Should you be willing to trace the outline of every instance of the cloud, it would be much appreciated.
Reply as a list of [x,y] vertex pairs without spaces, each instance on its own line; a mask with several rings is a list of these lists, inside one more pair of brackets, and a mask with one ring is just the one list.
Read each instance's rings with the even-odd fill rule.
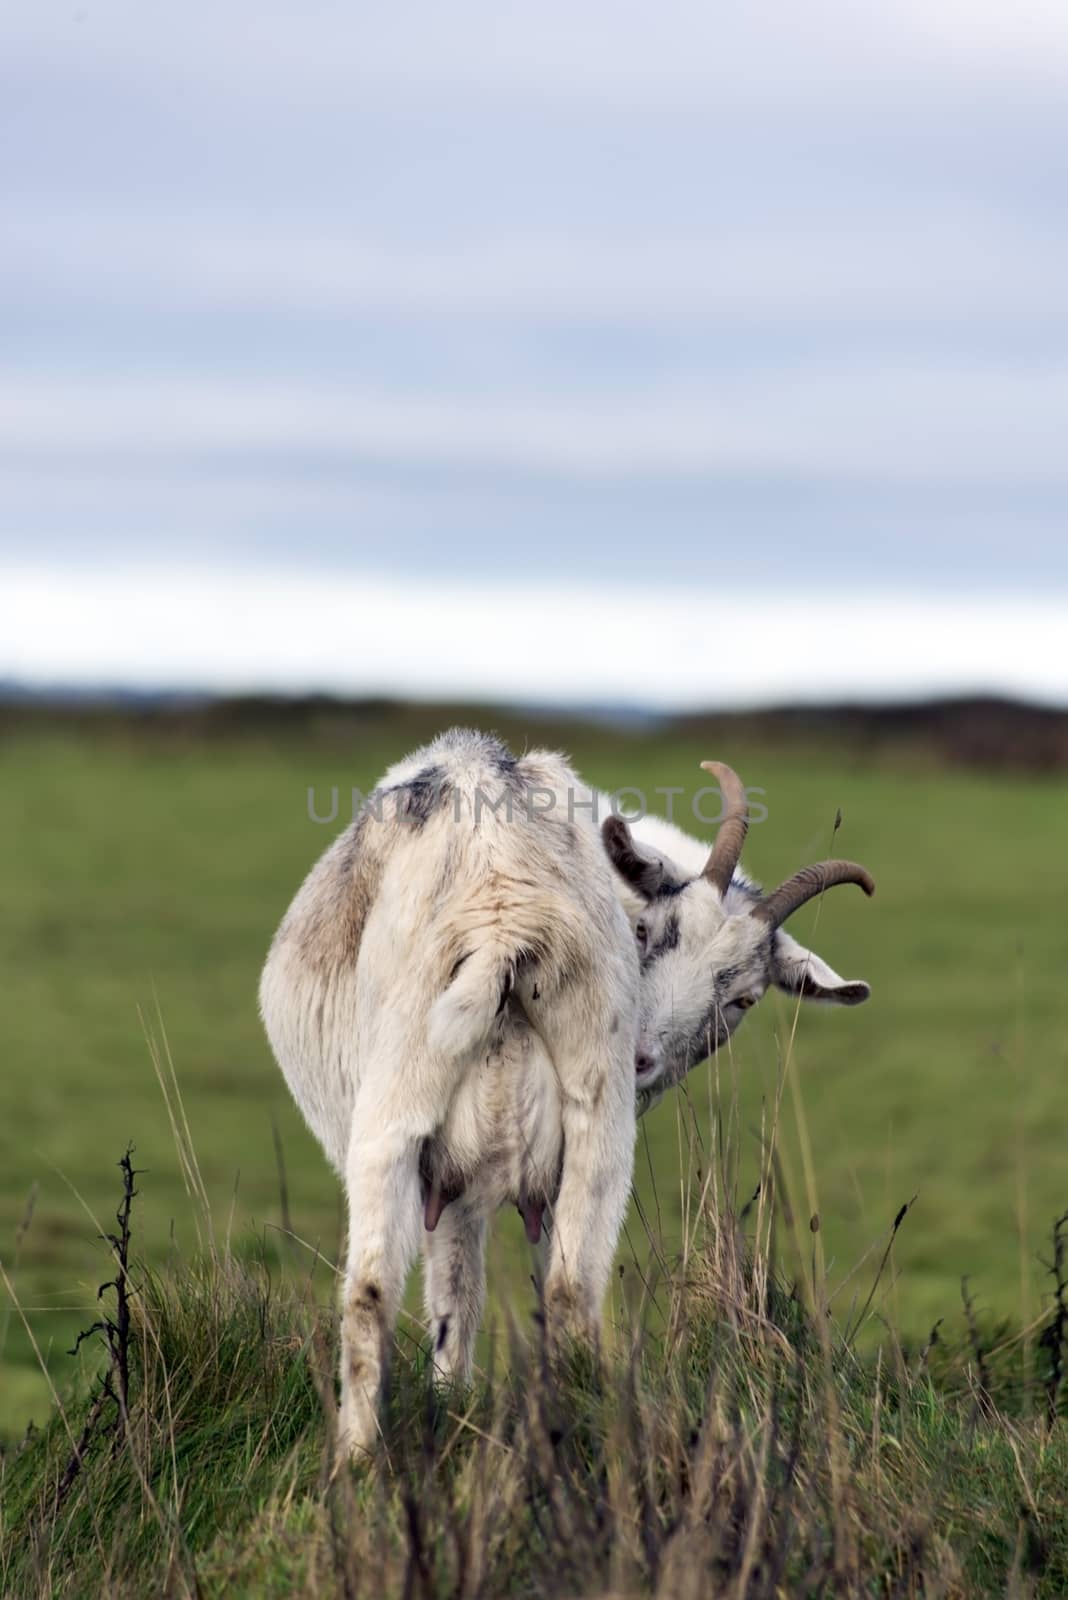
[[471,698],[579,705],[595,703],[674,707],[730,706],[819,699],[847,693],[858,698],[988,689],[1068,702],[1068,659],[1062,646],[1067,618],[1064,603],[999,599],[924,601],[905,593],[810,597],[802,608],[793,594],[770,592],[755,613],[750,597],[737,591],[625,586],[404,581],[362,576],[317,578],[298,568],[272,575],[183,568],[102,575],[87,568],[62,574],[14,565],[0,571],[0,676],[37,684],[122,684],[227,691],[262,689]]
[[1000,223],[962,207],[957,214],[913,215],[909,231],[891,217],[868,220],[864,227],[796,221],[693,237],[494,232],[493,225],[460,239],[405,245],[349,231],[295,233],[283,224],[239,231],[208,220],[195,230],[162,216],[151,221],[96,212],[91,217],[25,210],[7,223],[0,279],[10,296],[59,295],[106,314],[137,306],[154,308],[162,321],[180,311],[216,307],[244,313],[257,309],[316,320],[361,315],[469,318],[478,323],[507,318],[656,327],[729,324],[734,319],[783,323],[805,321],[893,334],[908,325],[961,327],[981,319],[1000,325],[1048,320],[1064,330],[1068,322],[1062,285],[1068,278],[1068,236],[1017,219]]
[[493,394],[476,399],[375,390],[340,382],[235,381],[189,377],[86,378],[32,371],[0,379],[0,450],[26,462],[95,458],[113,463],[289,455],[305,470],[309,454],[323,463],[364,462],[530,473],[580,479],[711,476],[727,473],[814,475],[846,482],[1007,484],[1016,481],[1064,486],[1068,475],[1062,421],[1068,413],[1068,363],[1029,364],[823,363],[819,360],[785,369],[733,370],[717,381],[665,382],[634,396],[599,389],[576,396]]
[[952,0],[935,15],[916,1],[865,13],[841,0],[720,8],[677,0],[653,14],[634,0],[594,0],[584,8],[417,0],[400,11],[316,3],[145,8],[123,0],[66,9],[46,0],[5,20],[5,244],[0,260],[6,370],[0,377],[0,549],[65,563],[90,546],[98,563],[241,561],[249,574],[299,553],[309,569],[539,578],[556,569],[587,581],[607,564],[700,589],[885,582],[1002,592],[1068,583],[1063,531],[1068,497],[1061,420],[1068,411],[1068,237],[1062,192],[1068,14],[1047,4]]
[[109,69],[225,84],[239,104],[260,87],[288,100],[305,88],[385,95],[443,90],[486,98],[570,94],[601,107],[613,103],[648,109],[686,102],[808,104],[829,86],[860,96],[901,81],[939,74],[945,86],[980,67],[1045,81],[1068,64],[1068,26],[1060,0],[1027,0],[1008,8],[996,0],[950,0],[936,8],[908,0],[889,8],[860,10],[842,0],[810,0],[801,8],[761,0],[733,8],[709,6],[705,0],[666,0],[653,16],[640,0],[591,0],[579,9],[551,0],[535,8],[515,0],[410,1],[404,8],[352,8],[336,0],[293,7],[237,0],[223,8],[192,4],[160,13],[130,0],[112,0],[80,11],[45,3],[16,11],[4,24],[9,46],[34,61],[67,60],[88,71],[97,63]]

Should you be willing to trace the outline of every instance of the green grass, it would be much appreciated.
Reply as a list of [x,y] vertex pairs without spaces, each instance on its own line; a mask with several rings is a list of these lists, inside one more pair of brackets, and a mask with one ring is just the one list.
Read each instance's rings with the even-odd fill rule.
[[[121,724],[9,732],[0,743],[0,972],[0,1251],[48,1364],[62,1385],[71,1369],[66,1351],[109,1270],[92,1221],[113,1209],[114,1161],[132,1138],[153,1199],[140,1216],[139,1246],[154,1264],[195,1245],[188,1200],[138,1010],[158,1033],[162,1015],[220,1237],[281,1222],[272,1122],[280,1129],[294,1229],[333,1257],[342,1227],[337,1186],[295,1112],[261,1035],[254,1004],[258,972],[271,934],[303,874],[334,832],[308,820],[306,788],[368,787],[384,766],[438,724],[429,713],[408,712],[214,736],[127,730]],[[902,1201],[920,1195],[894,1249],[895,1282],[880,1301],[915,1342],[939,1316],[956,1314],[962,1274],[989,1315],[1026,1323],[1040,1312],[1044,1273],[1036,1258],[1052,1218],[1068,1207],[1064,1157],[1068,1041],[1062,1005],[1068,934],[1063,908],[1065,781],[953,773],[914,753],[889,760],[824,740],[818,748],[662,732],[641,738],[599,730],[548,730],[501,716],[494,721],[516,743],[563,739],[588,778],[607,785],[691,784],[700,758],[722,756],[767,792],[768,822],[752,829],[746,862],[766,882],[829,850],[836,806],[845,818],[833,848],[866,862],[879,884],[874,902],[842,889],[791,925],[844,973],[870,979],[875,998],[858,1011],[803,1010],[791,1059],[819,1188],[806,1196],[792,1087],[784,1095],[782,1155],[799,1206],[821,1211],[822,1239],[835,1281],[885,1229]],[[756,1182],[762,1109],[774,1098],[793,1009],[768,999],[742,1029],[719,1077],[739,1084],[739,1192]],[[680,1165],[703,1160],[677,1096],[646,1119],[637,1173],[646,1216],[671,1247],[679,1237]],[[0,1303],[0,1433],[47,1421],[49,1392],[20,1321]],[[497,1286],[524,1282],[528,1268],[515,1218],[503,1218],[490,1260]],[[689,1087],[701,1139],[709,1140],[710,1072],[698,1069]],[[627,1229],[640,1259],[646,1250],[642,1225],[633,1212]],[[15,1240],[35,1185],[34,1213],[17,1252]]]
[[[791,1594],[1061,1597],[1068,1589],[1068,1434],[1041,1402],[1049,1390],[1049,1351],[1021,1396],[1019,1341],[993,1350],[980,1333],[965,1359],[907,1358],[890,1338],[877,1359],[859,1359],[843,1324],[825,1315],[826,1281],[817,1259],[811,1295],[792,1297],[770,1269],[768,1226],[751,1225],[746,1245],[713,1186],[692,1222],[687,1265],[657,1280],[666,1315],[658,1332],[643,1326],[641,1288],[632,1262],[613,1288],[604,1357],[548,1342],[524,1311],[511,1326],[507,1362],[479,1374],[470,1390],[433,1391],[422,1346],[402,1332],[375,1463],[351,1470],[335,1456],[333,1365],[337,1318],[309,1281],[280,1288],[271,1259],[219,1249],[154,1270],[134,1263],[127,1409],[101,1394],[102,1357],[83,1345],[81,1380],[43,1432],[0,1461],[0,1593],[23,1596],[305,1596],[444,1597],[653,1595],[672,1600],[722,1593],[757,1600]],[[151,1213],[150,1187],[138,1205]]]

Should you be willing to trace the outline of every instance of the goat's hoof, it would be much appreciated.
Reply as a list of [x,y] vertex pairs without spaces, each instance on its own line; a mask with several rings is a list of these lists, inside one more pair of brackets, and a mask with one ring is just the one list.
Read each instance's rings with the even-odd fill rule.
[[587,1311],[568,1284],[547,1291],[545,1309],[550,1351],[556,1356],[566,1357],[577,1349],[596,1352],[599,1346],[600,1331],[598,1320]]
[[331,1475],[333,1481],[345,1464],[354,1467],[367,1467],[373,1463],[379,1435],[376,1416],[353,1415],[353,1408],[347,1408],[343,1403],[338,1416],[337,1450],[333,1471]]

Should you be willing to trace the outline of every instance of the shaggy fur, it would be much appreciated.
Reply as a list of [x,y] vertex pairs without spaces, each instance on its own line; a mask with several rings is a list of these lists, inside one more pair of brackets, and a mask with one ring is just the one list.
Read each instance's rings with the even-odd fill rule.
[[488,1216],[507,1200],[521,1206],[531,1238],[539,1236],[546,1206],[553,1220],[544,1298],[553,1323],[594,1338],[629,1191],[634,1139],[638,957],[602,843],[589,811],[568,804],[568,794],[589,796],[562,758],[537,751],[518,762],[494,739],[455,729],[389,771],[361,816],[314,867],[278,931],[262,977],[261,1008],[270,1041],[298,1104],[347,1186],[350,1225],[342,1320],[342,1435],[350,1452],[369,1451],[376,1436],[376,1406],[389,1340],[422,1230],[426,1261],[426,1295],[437,1364],[444,1375],[467,1376],[484,1296],[484,1243]]
[[551,1327],[594,1339],[630,1188],[636,1101],[641,1111],[726,1039],[771,982],[808,997],[853,1003],[868,996],[866,984],[845,982],[816,956],[749,915],[760,892],[738,872],[723,897],[700,873],[709,849],[658,818],[629,823],[612,814],[608,798],[591,794],[561,756],[536,751],[518,760],[495,738],[455,728],[389,770],[356,819],[314,866],[278,930],[261,979],[260,1004],[268,1036],[297,1103],[347,1187],[350,1233],[342,1306],[341,1431],[350,1454],[372,1450],[387,1352],[408,1273],[422,1236],[427,1310],[437,1368],[444,1377],[468,1377],[485,1294],[484,1253],[488,1219],[506,1201],[518,1205],[532,1243],[549,1234],[545,1300]]

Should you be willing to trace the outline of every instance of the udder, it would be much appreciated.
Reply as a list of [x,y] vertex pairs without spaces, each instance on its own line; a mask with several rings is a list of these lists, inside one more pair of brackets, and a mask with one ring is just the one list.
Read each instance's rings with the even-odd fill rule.
[[518,1206],[529,1239],[535,1243],[541,1234],[546,1207],[551,1206],[559,1187],[563,1147],[560,1095],[555,1071],[544,1044],[523,1016],[510,1015],[503,1020],[498,1045],[470,1068],[459,1086],[442,1128],[423,1144],[420,1162],[425,1228],[433,1232],[446,1205],[463,1196],[467,1205],[489,1214],[508,1202]]

